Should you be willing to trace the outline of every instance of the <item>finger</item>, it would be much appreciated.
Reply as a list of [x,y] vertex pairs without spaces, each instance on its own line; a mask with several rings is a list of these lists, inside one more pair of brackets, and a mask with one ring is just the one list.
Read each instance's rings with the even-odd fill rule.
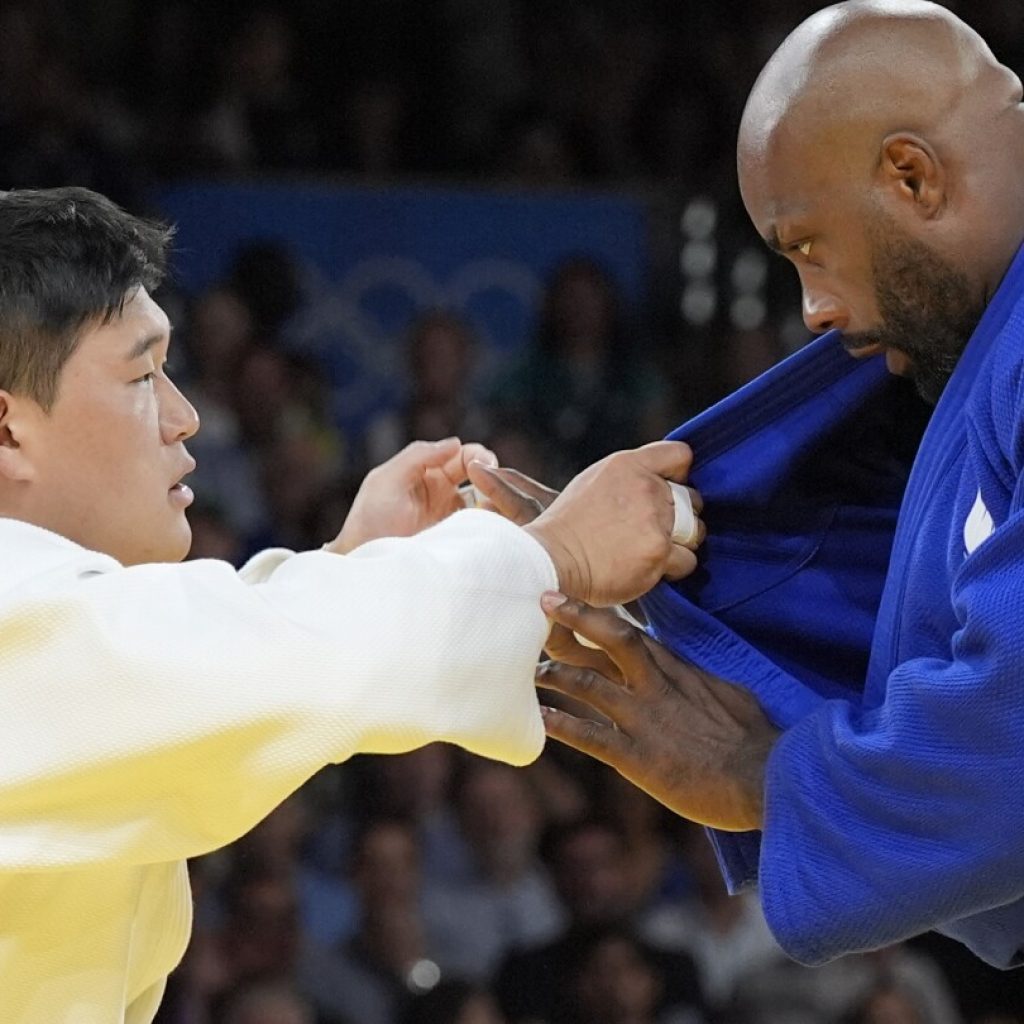
[[544,645],[544,650],[551,659],[578,667],[591,668],[621,685],[622,677],[618,668],[605,652],[598,648],[588,647],[580,643],[572,631],[556,623],[552,625],[549,635]]
[[430,509],[434,521],[439,521],[451,514],[467,507],[464,496],[458,488],[453,485],[443,467],[427,467],[422,470],[421,482],[424,489],[420,493],[425,501],[424,512]]
[[585,719],[580,719],[557,709],[541,706],[545,730],[549,737],[616,768],[628,763],[632,750],[632,741],[624,734],[612,726]]
[[549,592],[542,596],[542,608],[553,621],[598,645],[614,663],[626,679],[633,677],[643,678],[650,666],[649,657],[643,639],[645,634],[620,616],[613,609],[597,609],[579,601],[566,599],[560,594]]
[[704,502],[702,495],[696,488],[687,485],[686,489],[689,493],[692,508],[698,516],[703,512]]
[[501,478],[521,492],[535,499],[545,508],[553,502],[559,492],[531,478],[514,468],[508,466],[496,468],[496,472]]
[[705,524],[702,519],[697,519],[697,537],[693,548],[699,548],[704,542],[706,540],[707,532]]
[[458,437],[451,437],[436,441],[413,441],[391,458],[385,465],[389,464],[407,473],[414,475],[420,470],[442,467],[460,452],[461,443]]
[[671,538],[673,542],[692,549],[696,546],[699,533],[697,515],[693,505],[692,489],[672,481],[667,482],[673,504],[673,512],[674,518]]
[[545,661],[538,665],[535,671],[535,683],[540,688],[557,692],[587,705],[621,728],[630,717],[630,712],[635,706],[635,697],[624,688],[592,669],[577,667],[554,661]]
[[469,464],[475,460],[492,467],[498,467],[499,461],[496,453],[482,444],[475,442],[469,442],[462,445],[464,469],[468,470]]
[[674,543],[671,548],[664,575],[667,580],[679,580],[691,575],[698,565],[696,553],[689,548]]
[[497,465],[497,457],[492,451],[481,444],[473,442],[463,444],[451,454],[450,458],[440,467],[451,484],[456,487],[468,479],[468,467],[471,462],[478,461],[486,465]]
[[689,446],[683,442],[675,441],[660,441],[649,443],[631,452],[643,466],[666,479],[680,483],[684,483],[688,476],[692,465],[693,453]]
[[543,509],[538,500],[520,491],[505,479],[501,470],[495,469],[480,462],[472,462],[469,467],[469,479],[483,497],[497,512],[518,525],[524,525],[533,521]]
[[671,538],[674,543],[693,550],[699,549],[706,537],[706,526],[698,516],[702,506],[702,500],[698,492],[692,488],[669,481],[668,485],[673,501],[673,524]]

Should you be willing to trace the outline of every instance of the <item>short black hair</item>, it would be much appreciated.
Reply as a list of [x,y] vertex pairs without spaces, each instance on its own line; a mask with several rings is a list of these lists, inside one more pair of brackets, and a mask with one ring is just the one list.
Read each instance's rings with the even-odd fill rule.
[[163,279],[173,230],[164,224],[131,215],[103,196],[79,186],[42,190],[19,189],[0,193],[0,389],[29,396],[49,411],[57,397],[61,370],[75,349],[85,325],[107,323],[122,311],[125,302],[139,286],[153,291]]

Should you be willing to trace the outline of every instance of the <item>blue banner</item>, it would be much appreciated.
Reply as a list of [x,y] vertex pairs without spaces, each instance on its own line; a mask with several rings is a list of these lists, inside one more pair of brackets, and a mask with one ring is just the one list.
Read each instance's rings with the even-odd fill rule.
[[175,278],[187,293],[196,294],[225,276],[240,245],[255,241],[279,241],[299,265],[307,302],[289,330],[289,342],[321,355],[336,387],[339,424],[356,433],[370,413],[399,401],[404,373],[401,341],[413,317],[425,309],[442,308],[463,316],[483,344],[482,373],[505,365],[534,330],[544,281],[559,263],[572,256],[587,256],[605,267],[619,287],[627,308],[643,300],[646,281],[647,218],[643,203],[632,198],[598,194],[535,195],[435,188],[368,188],[294,184],[187,184],[161,189],[154,198],[157,209],[177,226]]

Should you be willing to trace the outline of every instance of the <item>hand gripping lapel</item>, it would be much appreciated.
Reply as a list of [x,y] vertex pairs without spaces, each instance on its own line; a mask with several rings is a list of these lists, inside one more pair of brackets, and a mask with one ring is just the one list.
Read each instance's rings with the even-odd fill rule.
[[[749,688],[779,727],[791,725],[824,700],[839,697],[857,700],[864,683],[875,620],[904,488],[929,411],[908,382],[889,375],[881,358],[857,361],[844,351],[835,332],[831,331],[669,435],[690,444],[695,453],[691,483],[701,491],[708,534],[697,572],[683,582],[660,585],[641,601],[652,634],[679,655],[711,673]],[[755,881],[759,834],[713,835],[730,890]]]

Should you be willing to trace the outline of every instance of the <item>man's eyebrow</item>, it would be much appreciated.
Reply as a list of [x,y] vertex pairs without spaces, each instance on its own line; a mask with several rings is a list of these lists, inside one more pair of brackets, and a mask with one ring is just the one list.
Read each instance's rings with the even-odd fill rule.
[[772,252],[783,253],[783,248],[775,225],[772,225],[768,233],[761,238]]
[[126,356],[126,361],[130,362],[140,358],[146,354],[150,349],[159,344],[169,337],[172,328],[169,327],[167,332],[159,332],[148,335],[137,341],[132,347]]

